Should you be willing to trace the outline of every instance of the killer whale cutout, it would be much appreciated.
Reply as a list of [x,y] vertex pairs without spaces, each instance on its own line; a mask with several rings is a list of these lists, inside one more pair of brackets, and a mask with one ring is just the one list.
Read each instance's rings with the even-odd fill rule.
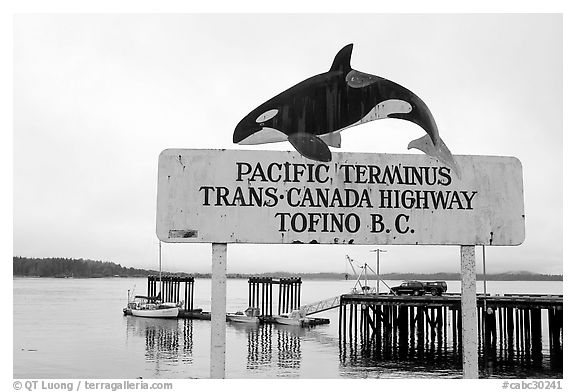
[[[319,161],[331,160],[330,147],[341,147],[340,131],[370,121],[387,118],[403,119],[415,123],[425,130],[430,144],[414,142],[409,144],[409,148],[416,148],[459,171],[450,151],[439,137],[436,125],[430,110],[421,99],[405,87],[381,77],[353,70],[350,63],[353,44],[348,44],[337,53],[328,72],[311,77],[284,91],[261,105],[242,120],[238,125],[234,134],[234,142],[242,144],[255,144],[279,141],[283,138],[276,137],[269,141],[263,136],[258,143],[242,143],[242,140],[249,137],[250,132],[255,133],[259,130],[250,131],[249,126],[255,123],[248,118],[254,115],[261,115],[268,112],[275,113],[273,118],[265,118],[267,125],[260,129],[272,128],[287,135],[288,141],[306,158]],[[327,112],[326,119],[317,114]]]

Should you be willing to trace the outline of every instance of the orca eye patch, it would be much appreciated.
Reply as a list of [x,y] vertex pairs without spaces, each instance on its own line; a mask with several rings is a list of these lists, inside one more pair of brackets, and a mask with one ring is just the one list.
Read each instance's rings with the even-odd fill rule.
[[278,109],[271,109],[261,114],[255,121],[258,123],[263,123],[271,119],[279,112]]

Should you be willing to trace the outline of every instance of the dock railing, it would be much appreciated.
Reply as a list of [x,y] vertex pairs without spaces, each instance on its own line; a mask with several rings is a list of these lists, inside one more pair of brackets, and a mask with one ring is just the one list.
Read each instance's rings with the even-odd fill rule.
[[322,300],[311,304],[305,305],[300,307],[300,313],[302,316],[309,315],[317,313],[331,309],[336,308],[340,306],[340,301],[341,295],[339,295],[334,297]]

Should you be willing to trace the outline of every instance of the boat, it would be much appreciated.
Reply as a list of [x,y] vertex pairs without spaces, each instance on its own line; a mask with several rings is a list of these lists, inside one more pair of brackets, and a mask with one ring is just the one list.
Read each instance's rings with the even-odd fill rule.
[[[177,303],[163,301],[160,293],[155,297],[135,295],[132,299],[130,290],[128,290],[128,304],[123,310],[124,314],[138,317],[157,318],[177,318],[183,303],[181,301]],[[162,274],[161,251],[161,241],[159,244],[159,275],[160,289],[162,286]]]
[[288,325],[302,326],[302,325],[306,324],[307,318],[303,316],[299,310],[294,310],[288,313],[283,313],[279,315],[272,317],[277,324]]
[[228,321],[242,323],[256,324],[260,322],[260,308],[249,307],[244,312],[240,311],[233,314],[227,314],[226,317]]
[[162,302],[160,297],[136,296],[130,301],[129,301],[124,313],[127,314],[138,317],[159,318],[174,318],[178,317],[181,305],[181,303]]

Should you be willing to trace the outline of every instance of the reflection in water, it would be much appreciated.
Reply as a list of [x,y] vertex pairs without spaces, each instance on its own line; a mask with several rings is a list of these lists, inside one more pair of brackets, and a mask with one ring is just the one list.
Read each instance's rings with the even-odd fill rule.
[[531,328],[529,324],[523,331],[516,331],[510,334],[500,333],[496,330],[482,332],[486,334],[486,338],[479,340],[480,365],[486,376],[495,377],[517,374],[519,368],[523,369],[527,377],[538,378],[562,377],[563,367],[563,352],[562,345],[551,344],[549,337],[542,334],[540,328]]
[[183,352],[187,354],[182,358],[183,362],[188,363],[192,363],[193,335],[193,321],[190,319],[184,319],[183,322],[184,325],[183,330]]
[[247,362],[246,369],[253,370],[270,366],[272,362],[272,340],[271,325],[254,325],[238,323],[230,323],[234,328],[245,331],[247,338]]
[[[369,308],[360,308],[358,313],[352,313],[348,329],[343,329],[339,343],[341,371],[350,376],[355,376],[358,370],[371,371],[378,369],[386,372],[393,377],[418,376],[419,371],[422,375],[432,374],[436,377],[454,377],[462,368],[462,333],[459,318],[441,317],[433,313],[428,317],[427,311],[417,311],[403,323],[403,308],[391,318],[386,318],[380,324],[378,309],[372,313],[368,313]],[[559,330],[552,343],[543,338],[541,320],[535,316],[535,324],[522,324],[515,329],[511,324],[507,332],[504,327],[496,328],[496,318],[487,313],[486,318],[486,326],[478,321],[478,332],[479,368],[481,377],[492,377],[515,378],[519,377],[540,378],[562,377],[562,330]],[[489,321],[495,326],[490,328]]]
[[[341,339],[326,333],[322,328],[264,324],[260,325],[229,323],[228,327],[240,332],[241,341],[246,339],[246,371],[253,371],[250,375],[274,374],[278,377],[300,375],[302,363],[302,346],[313,342],[322,346],[318,351],[326,353],[333,352],[340,357],[340,377],[372,377],[401,378],[434,376],[452,378],[461,376],[462,359],[461,336],[458,325],[449,318],[443,322],[430,322],[420,323],[416,318],[403,329],[385,322],[378,334],[369,324],[359,324],[358,334],[354,328],[348,329]],[[498,332],[488,338],[479,339],[479,364],[481,377],[494,377],[515,378],[520,377],[541,378],[562,377],[562,350],[551,350],[549,342],[539,334],[523,335],[516,334],[502,335]],[[145,345],[144,357],[146,362],[152,364],[155,375],[168,374],[172,364],[193,364],[193,319],[168,320],[127,317],[127,336],[139,336]]]
[[160,319],[149,318],[127,317],[127,328],[128,332],[135,336],[144,337],[145,343],[145,361],[156,363],[158,372],[161,363],[169,363],[180,362],[189,364],[193,362],[192,352],[193,344],[193,325],[192,320]]
[[[270,324],[256,325],[237,323],[230,323],[228,326],[242,332],[246,336],[247,346],[247,355],[246,370],[259,370],[272,368],[285,369],[299,369],[302,357],[301,350],[301,338],[306,330],[296,326],[275,326]],[[184,363],[193,363],[192,351],[193,347],[193,320],[184,319],[175,320],[127,317],[127,334],[143,338],[145,346],[145,361],[156,364],[156,374],[160,374],[160,368],[162,364],[179,362]]]
[[[239,324],[231,324],[236,328],[245,331],[247,338],[247,363],[246,368],[250,370],[260,369],[276,365],[280,368],[299,369],[301,361],[301,344],[300,339],[304,331],[298,326],[294,327],[288,326],[274,326],[270,324],[266,324],[253,326],[247,326]],[[273,363],[273,353],[275,349],[277,352],[277,363]],[[276,341],[276,347],[272,344]]]
[[284,368],[298,369],[300,367],[301,355],[300,338],[304,332],[300,326],[282,326],[278,325],[276,329],[277,331],[278,353],[278,366]]
[[339,344],[341,371],[348,377],[362,376],[366,372],[379,371],[385,373],[385,377],[411,377],[418,377],[432,371],[435,377],[454,377],[454,370],[461,367],[461,359],[460,352],[451,345],[444,334],[424,334],[424,330],[415,330],[411,333],[397,329],[385,331],[379,338],[373,334],[363,334],[353,335],[351,339],[341,340]]

